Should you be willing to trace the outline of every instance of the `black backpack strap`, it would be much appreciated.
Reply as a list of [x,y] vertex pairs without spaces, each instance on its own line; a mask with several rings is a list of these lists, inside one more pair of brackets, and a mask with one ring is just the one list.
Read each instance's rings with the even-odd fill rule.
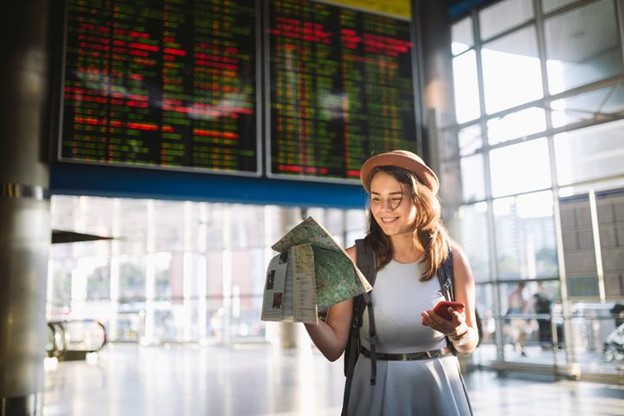
[[[358,240],[356,243],[356,258],[358,266],[367,277],[372,287],[374,285],[376,277],[376,269],[374,253],[373,252],[368,245],[366,245],[364,240]],[[370,381],[371,385],[375,385],[376,381],[376,331],[373,308],[370,293],[364,293],[362,296],[368,312],[369,322],[369,340],[371,356],[371,376]],[[360,320],[361,322],[362,312],[360,312]]]
[[[353,303],[353,313],[349,337],[345,351],[344,364],[344,373],[346,377],[345,389],[343,399],[342,415],[346,415],[348,407],[351,386],[354,368],[360,353],[360,344],[359,331],[362,324],[362,319],[365,307],[370,304],[370,296],[367,292],[366,294],[355,297]],[[376,270],[375,257],[373,251],[365,243],[363,239],[358,239],[355,244],[356,248],[356,262],[357,266],[362,272],[370,284],[374,286],[376,275]],[[372,306],[369,310],[369,321],[372,315]]]
[[356,251],[356,262],[357,266],[362,272],[370,284],[374,286],[375,281],[376,277],[376,267],[375,256],[373,250],[366,244],[364,239],[359,239],[355,241]]
[[437,275],[440,285],[443,296],[444,295],[445,299],[451,301],[455,299],[454,294],[454,281],[453,258],[453,254],[450,247],[447,258],[443,263],[437,270]]
[[369,339],[371,367],[371,375],[370,382],[371,386],[376,385],[376,368],[377,370],[376,361],[376,330],[374,318],[373,307],[370,295],[368,292],[363,295],[365,300],[368,312],[369,320]]
[[[350,333],[348,342],[353,344],[357,348],[350,348],[349,344],[347,345],[346,354],[356,350],[353,357],[345,355],[345,363],[344,372],[347,377],[352,373],[354,365],[357,360],[359,353],[359,330],[362,324],[362,319],[365,307],[368,303],[364,295],[359,295],[354,298],[353,303],[353,312]],[[365,244],[363,238],[356,240],[356,264],[365,277],[372,286],[374,285],[376,276],[376,267],[374,254],[370,248]],[[366,298],[371,298],[366,293]]]

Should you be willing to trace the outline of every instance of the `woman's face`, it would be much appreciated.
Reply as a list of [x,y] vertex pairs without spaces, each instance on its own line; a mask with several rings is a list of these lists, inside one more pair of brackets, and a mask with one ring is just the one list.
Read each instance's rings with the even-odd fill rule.
[[414,224],[416,217],[416,209],[407,185],[401,183],[391,175],[385,172],[377,172],[371,180],[370,189],[370,208],[374,218],[385,234],[390,237],[405,234],[412,234],[414,230]]

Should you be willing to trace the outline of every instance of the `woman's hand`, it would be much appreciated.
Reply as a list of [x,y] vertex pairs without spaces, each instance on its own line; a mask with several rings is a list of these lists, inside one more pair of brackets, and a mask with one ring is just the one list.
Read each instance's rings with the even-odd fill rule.
[[451,319],[449,320],[437,314],[431,310],[424,311],[421,315],[421,320],[422,324],[440,332],[452,339],[460,337],[467,332],[468,328],[466,324],[466,318],[464,309],[456,310],[450,307],[448,309]]

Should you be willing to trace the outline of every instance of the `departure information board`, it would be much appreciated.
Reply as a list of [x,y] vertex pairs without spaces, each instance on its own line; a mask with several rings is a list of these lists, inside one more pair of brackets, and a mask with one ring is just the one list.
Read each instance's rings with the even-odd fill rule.
[[257,76],[258,17],[256,2],[252,0],[166,0],[155,2],[148,0],[67,0],[67,7],[63,109],[60,145],[58,151],[60,160],[100,164],[167,168],[260,176],[262,168],[258,133]]
[[267,135],[271,141],[267,146],[267,168],[269,176],[285,175],[324,180],[358,178],[360,165],[370,154],[397,149],[416,150],[417,137],[412,50],[409,21],[386,16],[309,0],[269,0],[268,5],[268,80],[269,86]]

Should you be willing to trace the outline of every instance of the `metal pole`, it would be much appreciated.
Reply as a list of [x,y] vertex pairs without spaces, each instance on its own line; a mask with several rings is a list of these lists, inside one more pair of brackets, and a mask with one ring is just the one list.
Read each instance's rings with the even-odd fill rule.
[[0,416],[40,415],[42,411],[44,384],[43,362],[47,335],[47,327],[45,318],[47,267],[51,239],[48,190],[49,181],[46,150],[46,101],[48,93],[48,0],[25,0],[17,2],[4,2],[0,9],[0,119],[0,231],[0,349]]

